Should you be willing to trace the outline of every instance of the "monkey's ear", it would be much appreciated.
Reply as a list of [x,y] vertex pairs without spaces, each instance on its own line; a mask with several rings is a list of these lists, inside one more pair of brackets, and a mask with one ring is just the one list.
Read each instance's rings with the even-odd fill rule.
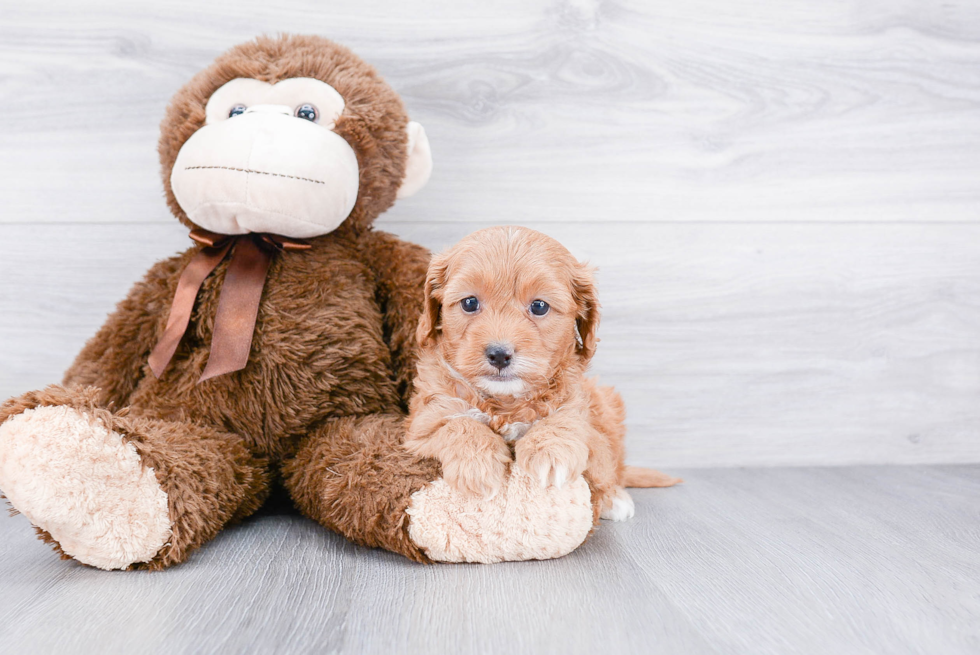
[[405,175],[395,197],[400,198],[409,197],[421,189],[429,180],[433,167],[431,149],[423,127],[418,122],[410,121],[407,127],[408,138],[407,151],[408,155],[405,170]]
[[440,328],[439,324],[443,294],[449,262],[445,256],[438,256],[431,261],[425,281],[424,290],[423,311],[419,321],[416,337],[420,346],[425,347],[435,342]]
[[597,291],[594,281],[593,273],[594,269],[584,264],[578,264],[573,274],[572,283],[573,296],[577,306],[576,329],[579,340],[577,350],[585,362],[589,361],[594,354],[598,340],[597,333],[600,317],[600,308]]

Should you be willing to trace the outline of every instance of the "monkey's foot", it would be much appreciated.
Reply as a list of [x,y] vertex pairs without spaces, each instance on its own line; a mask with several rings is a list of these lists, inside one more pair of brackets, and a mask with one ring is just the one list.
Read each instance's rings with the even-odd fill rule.
[[40,406],[11,417],[0,426],[0,490],[14,507],[54,541],[64,553],[85,564],[102,569],[124,569],[132,564],[151,560],[170,539],[171,531],[167,495],[161,488],[152,469],[143,467],[135,446],[104,426],[101,420],[67,406]]
[[589,486],[581,475],[560,488],[552,485],[543,490],[538,480],[514,467],[505,485],[492,499],[454,490],[442,479],[438,479],[412,495],[412,502],[407,511],[410,517],[409,534],[411,540],[433,560],[445,562],[473,562],[488,563],[556,558],[567,554],[582,544],[592,529],[594,516]]

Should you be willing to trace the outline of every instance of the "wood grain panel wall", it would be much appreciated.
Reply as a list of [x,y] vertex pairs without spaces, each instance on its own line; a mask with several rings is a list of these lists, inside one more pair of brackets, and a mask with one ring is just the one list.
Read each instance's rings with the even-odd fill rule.
[[381,227],[436,249],[475,228],[516,222],[547,231],[599,266],[605,314],[595,371],[625,394],[630,408],[630,451],[633,462],[669,466],[980,461],[980,5],[974,2],[883,1],[499,2],[144,2],[1,2],[0,7],[0,397],[55,381],[104,316],[151,263],[188,243],[163,203],[155,147],[158,124],[171,93],[223,49],[262,32],[314,32],[340,40],[377,65],[429,133],[437,163],[430,187],[387,213]]

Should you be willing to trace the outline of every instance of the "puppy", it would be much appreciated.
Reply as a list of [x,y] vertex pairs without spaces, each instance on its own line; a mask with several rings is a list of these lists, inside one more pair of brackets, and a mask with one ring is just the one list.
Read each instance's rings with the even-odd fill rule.
[[577,261],[561,244],[545,235],[523,227],[496,227],[475,232],[431,262],[425,284],[425,307],[416,333],[420,349],[415,391],[411,401],[405,447],[417,455],[439,459],[445,480],[459,490],[493,496],[504,483],[511,463],[537,478],[543,487],[558,486],[584,472],[603,518],[623,521],[633,515],[633,503],[624,486],[670,486],[681,481],[657,471],[624,466],[624,403],[612,387],[603,387],[584,375],[596,348],[599,307],[591,269]]

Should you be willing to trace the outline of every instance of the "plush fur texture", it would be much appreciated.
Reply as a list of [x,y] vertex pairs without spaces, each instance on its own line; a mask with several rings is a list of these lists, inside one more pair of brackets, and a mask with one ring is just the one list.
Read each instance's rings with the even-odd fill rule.
[[455,492],[445,480],[439,480],[415,493],[407,511],[411,518],[409,533],[412,541],[434,560],[449,562],[469,562],[490,563],[554,558],[566,555],[583,543],[592,530],[594,519],[590,488],[581,476],[560,488],[554,486],[542,491],[536,478],[518,471],[505,480],[499,492],[491,499]]
[[[212,538],[228,523],[252,514],[267,497],[271,474],[267,460],[253,455],[236,435],[186,421],[167,421],[138,416],[132,407],[113,412],[101,405],[99,388],[53,386],[6,401],[0,409],[0,426],[37,408],[71,408],[86,416],[88,420],[134,447],[144,470],[152,472],[167,498],[172,537],[154,556],[146,560],[133,559],[132,568],[159,569],[182,561],[195,549]],[[57,469],[50,466],[34,469],[28,484],[52,488],[61,483]],[[55,536],[36,523],[40,537],[54,546],[66,558],[70,557]],[[2,488],[16,509],[18,492],[13,480],[5,479]],[[65,457],[59,466],[82,470],[82,460],[76,451],[75,457]],[[40,441],[51,438],[47,434],[25,435],[22,429],[19,438]],[[81,532],[84,521],[81,517],[74,533]],[[0,446],[7,453],[7,443]],[[93,497],[92,506],[99,504]]]
[[[136,553],[131,566],[159,569],[180,562],[230,522],[252,514],[268,496],[271,481],[282,476],[298,507],[310,517],[364,544],[385,546],[420,561],[425,557],[409,542],[404,511],[412,494],[437,476],[436,466],[405,454],[389,457],[400,437],[414,372],[416,329],[429,254],[424,249],[370,228],[372,221],[393,202],[405,171],[408,119],[399,99],[372,68],[343,47],[319,37],[262,38],[233,48],[177,92],[162,123],[159,149],[167,201],[178,220],[193,228],[169,190],[170,169],[182,144],[203,124],[208,95],[230,79],[248,76],[271,83],[289,77],[314,77],[330,84],[344,96],[345,108],[335,127],[356,152],[360,174],[359,198],[350,216],[335,232],[311,240],[310,251],[281,253],[274,258],[264,288],[246,369],[197,384],[208,357],[218,296],[228,267],[228,258],[203,283],[187,330],[167,370],[159,380],[150,372],[146,359],[163,332],[180,274],[199,246],[154,265],[83,349],[65,376],[63,384],[8,400],[0,410],[0,424],[36,408],[70,408],[86,418],[91,429],[108,432],[134,448],[144,472],[152,472],[167,499],[171,538],[152,558]],[[40,468],[31,484],[51,486],[58,473]],[[61,466],[71,468],[86,455],[64,451]],[[66,554],[74,552],[58,542],[57,530],[40,534]],[[14,501],[24,481],[2,489]],[[18,428],[19,439],[45,441]],[[65,438],[84,439],[84,430]],[[134,473],[126,469],[117,484]],[[337,492],[343,500],[324,497]]]
[[27,410],[0,425],[0,487],[10,490],[10,500],[37,526],[47,531],[60,545],[64,552],[87,564],[108,570],[127,567],[134,562],[148,561],[160,551],[171,536],[167,497],[151,469],[143,467],[134,444],[126,442],[118,433],[108,431],[102,422],[73,408],[64,406],[44,406]]
[[[446,482],[459,490],[492,496],[502,488],[511,469],[531,473],[543,487],[560,487],[584,474],[592,487],[596,504],[609,518],[628,519],[625,467],[625,410],[621,397],[611,387],[602,387],[584,374],[596,348],[600,309],[591,270],[577,261],[560,243],[538,232],[520,227],[495,227],[473,233],[431,263],[425,284],[425,309],[417,334],[422,348],[405,447],[411,452],[440,460]],[[496,352],[509,354],[495,364]],[[517,438],[511,451],[506,438]]]

